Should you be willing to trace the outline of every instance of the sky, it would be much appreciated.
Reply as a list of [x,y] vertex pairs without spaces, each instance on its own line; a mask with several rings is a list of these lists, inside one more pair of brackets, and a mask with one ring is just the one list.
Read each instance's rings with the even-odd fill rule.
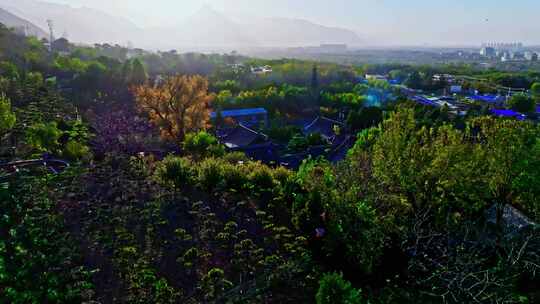
[[242,15],[301,18],[325,25],[343,27],[354,30],[371,45],[478,45],[484,41],[509,42],[518,41],[530,44],[540,44],[540,23],[538,19],[540,0],[361,0],[43,0],[75,6],[84,6],[101,9],[113,15],[124,17],[142,27],[170,25],[178,24],[206,4],[219,11],[236,16]]

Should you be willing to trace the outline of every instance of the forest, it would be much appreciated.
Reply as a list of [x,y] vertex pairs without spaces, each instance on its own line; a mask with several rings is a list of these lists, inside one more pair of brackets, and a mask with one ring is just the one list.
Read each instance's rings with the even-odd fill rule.
[[[530,96],[518,95],[511,106],[533,112],[540,99],[540,74],[473,70],[469,66],[349,65],[288,59],[262,60],[237,54],[155,53],[105,44],[81,47],[61,38],[50,45],[35,38],[21,36],[0,25],[0,303],[315,303],[319,304],[462,303],[540,303],[540,128],[537,119],[520,120],[490,116],[481,105],[463,116],[450,114],[447,107],[434,109],[414,103],[398,89],[380,81],[359,81],[364,74],[389,74],[411,88],[422,90],[441,90],[440,84],[432,79],[436,73],[451,73],[486,79],[482,81],[471,80],[468,85],[486,93],[492,92],[484,84],[532,88]],[[334,133],[351,134],[354,142],[339,162],[308,155],[297,168],[259,161],[223,145],[218,135],[221,126],[233,122],[211,120],[213,110],[265,107],[271,122],[262,131],[289,151],[300,151],[324,143],[319,133],[303,137],[300,128],[285,123],[315,113],[344,118],[344,126]],[[369,95],[387,93],[390,101],[376,106],[368,104]],[[249,67],[271,65],[271,74],[255,75]]]

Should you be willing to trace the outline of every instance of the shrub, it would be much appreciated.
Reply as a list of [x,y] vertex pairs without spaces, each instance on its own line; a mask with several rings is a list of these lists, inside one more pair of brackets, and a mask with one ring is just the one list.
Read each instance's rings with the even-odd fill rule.
[[258,163],[254,163],[250,169],[249,179],[251,184],[256,191],[263,191],[272,189],[275,185],[275,183],[271,169],[265,165]]
[[337,200],[337,195],[335,177],[329,163],[325,161],[305,160],[296,174],[294,182],[299,188],[294,199],[292,210],[292,221],[296,228],[306,234],[312,234],[316,228],[323,227],[323,222],[321,216],[328,208],[328,204],[334,204]]
[[0,135],[12,129],[15,124],[16,120],[15,114],[13,112],[12,113],[10,100],[4,95],[0,93]]
[[249,180],[247,174],[243,169],[241,165],[226,164],[223,168],[224,181],[226,186],[228,189],[239,190],[244,189],[247,184]]
[[167,156],[164,160],[160,162],[157,168],[156,173],[158,180],[164,184],[172,184],[175,188],[179,189],[193,184],[195,176],[195,172],[192,168],[193,165],[189,159],[172,156]]
[[274,169],[273,168],[272,174],[275,181],[279,182],[281,186],[284,186],[289,180],[293,174],[291,173],[293,172],[288,169],[280,166]]
[[284,127],[273,127],[267,130],[266,134],[267,133],[269,137],[281,143],[287,143],[294,137],[302,134],[300,128],[296,126],[286,126]]
[[63,156],[70,160],[80,160],[87,159],[90,157],[91,153],[89,147],[79,142],[71,140],[71,141],[67,142],[63,150]]
[[332,273],[328,273],[323,276],[319,282],[319,289],[316,295],[316,304],[356,304],[365,303],[362,299],[360,291],[352,287],[351,283],[343,279],[342,274]]
[[323,240],[324,243],[323,248],[327,255],[336,257],[343,258],[352,265],[358,267],[363,273],[368,275],[372,273],[374,268],[379,264],[383,249],[385,239],[385,235],[383,231],[383,225],[378,220],[374,209],[364,202],[356,203],[351,203],[343,200],[329,204],[327,212],[328,218],[325,224],[327,230],[327,234]]
[[225,170],[223,161],[212,158],[208,158],[199,163],[198,174],[198,182],[204,189],[209,190],[213,190],[224,183],[224,174]]
[[46,124],[40,123],[33,125],[28,129],[26,135],[27,143],[33,148],[41,152],[51,152],[56,153],[59,147],[58,139],[62,136],[62,132],[58,128],[56,122],[52,122]]
[[210,134],[204,131],[199,132],[187,134],[185,139],[183,143],[183,148],[187,153],[195,158],[200,159],[208,157],[220,157],[225,154],[225,150],[223,146],[218,142],[217,138]]
[[515,95],[509,100],[508,105],[514,110],[523,113],[532,113],[535,111],[536,107],[536,103],[534,99],[525,94],[519,94]]
[[348,151],[348,156],[352,156],[359,153],[363,151],[369,151],[373,146],[379,137],[381,133],[381,129],[377,127],[371,127],[373,128],[365,129],[357,134],[357,140],[353,148]]
[[225,274],[223,270],[218,268],[212,268],[207,274],[203,276],[201,289],[204,293],[205,299],[210,302],[216,302],[223,294],[228,289],[232,288],[233,284],[225,278]]
[[237,164],[241,162],[248,162],[250,159],[242,152],[229,152],[231,153],[227,153],[221,158],[225,161],[231,164]]

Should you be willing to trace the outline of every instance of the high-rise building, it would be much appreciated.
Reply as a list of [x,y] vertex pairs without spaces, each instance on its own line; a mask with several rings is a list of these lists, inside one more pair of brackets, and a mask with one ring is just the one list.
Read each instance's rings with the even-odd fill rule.
[[524,54],[525,59],[531,61],[538,61],[538,54],[535,52],[530,51],[526,51]]
[[487,47],[483,47],[480,51],[480,55],[487,57],[494,57],[496,56],[496,52],[495,48],[485,46]]

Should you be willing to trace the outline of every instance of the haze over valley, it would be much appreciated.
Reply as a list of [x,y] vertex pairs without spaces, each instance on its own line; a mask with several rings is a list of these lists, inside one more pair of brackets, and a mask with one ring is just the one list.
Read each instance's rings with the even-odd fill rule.
[[[71,41],[81,43],[109,43],[125,45],[129,42],[138,47],[148,49],[202,49],[218,48],[222,49],[272,47],[293,47],[326,44],[346,44],[352,46],[361,46],[363,42],[359,35],[353,31],[342,28],[325,26],[301,19],[269,17],[246,16],[231,18],[207,5],[203,5],[193,14],[185,18],[178,20],[177,25],[141,27],[125,18],[111,15],[100,10],[86,7],[74,7],[67,5],[28,0],[13,1],[9,0],[0,0],[0,6],[20,18],[24,19],[42,29],[41,34],[48,28],[47,20],[52,20],[54,24],[55,36],[67,38]],[[18,25],[19,23],[6,19],[0,19],[9,25]]]

